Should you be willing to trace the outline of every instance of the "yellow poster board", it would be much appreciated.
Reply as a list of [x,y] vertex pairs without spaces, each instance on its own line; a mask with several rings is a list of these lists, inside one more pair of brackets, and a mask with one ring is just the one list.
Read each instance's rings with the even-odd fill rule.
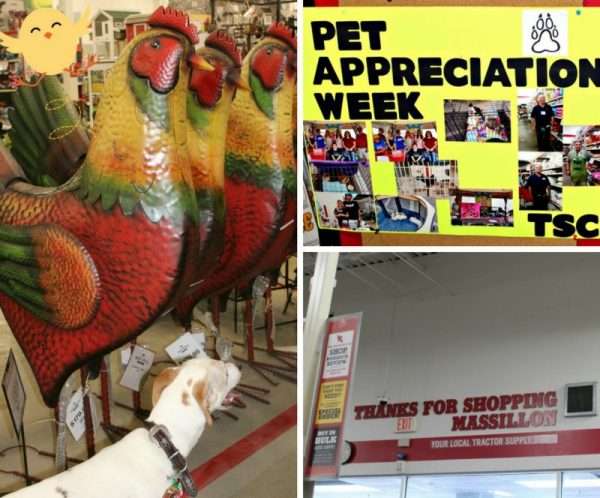
[[[594,39],[600,20],[600,9],[589,8],[377,7],[304,8],[304,115],[307,164],[319,227],[371,233],[375,232],[518,237],[598,238],[600,233],[600,55]],[[367,135],[367,149],[358,146],[361,132]]]

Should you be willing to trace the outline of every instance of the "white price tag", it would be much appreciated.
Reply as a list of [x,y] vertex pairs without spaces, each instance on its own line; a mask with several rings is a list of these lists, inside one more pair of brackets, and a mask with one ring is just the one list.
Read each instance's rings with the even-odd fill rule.
[[72,396],[68,403],[66,411],[66,422],[70,432],[74,439],[78,441],[85,432],[85,420],[83,400],[83,391],[80,387]]
[[178,363],[190,358],[197,357],[205,357],[207,356],[204,350],[204,346],[198,337],[194,337],[200,335],[204,337],[202,333],[192,335],[190,332],[186,332],[164,349],[172,360]]
[[192,332],[192,336],[196,341],[199,347],[204,351],[205,347],[206,340],[205,333],[203,332],[195,332],[197,333]]
[[138,345],[135,345],[129,361],[120,381],[120,385],[131,390],[138,392],[140,391],[141,381],[150,370],[152,366],[155,354],[150,350]]

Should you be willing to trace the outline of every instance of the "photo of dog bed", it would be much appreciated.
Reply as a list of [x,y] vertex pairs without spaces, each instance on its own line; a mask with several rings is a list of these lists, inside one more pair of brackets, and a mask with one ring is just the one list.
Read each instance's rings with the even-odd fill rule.
[[421,196],[401,195],[396,197],[391,197],[383,196],[377,197],[377,223],[379,231],[408,232],[432,232],[437,231],[437,227],[435,205],[435,201]]

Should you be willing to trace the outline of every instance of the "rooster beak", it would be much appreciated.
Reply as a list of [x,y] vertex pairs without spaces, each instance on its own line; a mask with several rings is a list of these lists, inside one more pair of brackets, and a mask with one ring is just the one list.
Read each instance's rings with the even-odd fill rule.
[[236,88],[243,91],[250,91],[250,87],[249,86],[243,79],[239,78],[235,84]]
[[201,56],[196,54],[192,54],[188,59],[189,64],[195,69],[203,70],[211,72],[215,70],[215,67],[208,62],[205,58]]

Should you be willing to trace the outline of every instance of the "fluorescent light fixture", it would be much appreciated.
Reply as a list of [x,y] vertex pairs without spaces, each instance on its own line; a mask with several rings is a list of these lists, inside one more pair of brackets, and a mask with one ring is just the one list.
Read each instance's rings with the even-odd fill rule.
[[566,479],[564,482],[564,488],[600,488],[600,479]]
[[[563,484],[563,488],[600,488],[600,479],[566,479]],[[551,481],[534,480],[530,481],[516,481],[517,484],[532,489],[550,489],[556,487],[556,481]]]
[[531,480],[527,481],[516,481],[516,484],[532,489],[550,489],[555,488],[557,484],[555,480]]
[[513,494],[505,491],[497,490],[493,490],[492,493],[497,496],[509,497],[513,496]]
[[314,490],[318,489],[319,493],[328,494],[347,494],[345,495],[361,494],[367,492],[377,492],[378,490],[370,487],[359,485],[340,484],[342,485],[326,485],[316,486]]

